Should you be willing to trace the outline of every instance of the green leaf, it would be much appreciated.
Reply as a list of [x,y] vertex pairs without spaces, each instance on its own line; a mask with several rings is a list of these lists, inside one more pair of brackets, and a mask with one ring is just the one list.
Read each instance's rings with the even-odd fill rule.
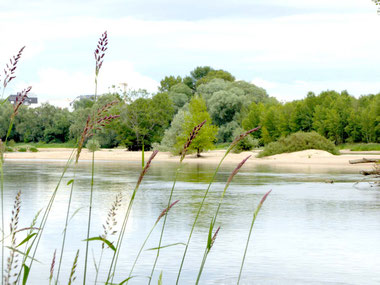
[[208,236],[207,244],[207,248],[209,251],[211,247],[212,237],[213,225],[214,227],[213,218],[212,221],[211,220]]
[[29,235],[23,240],[23,241],[16,246],[16,248],[20,246],[30,240],[33,236],[37,235],[37,233],[33,233]]
[[158,285],[162,285],[163,284],[162,281],[162,277],[163,271],[161,271],[158,281]]
[[85,241],[93,241],[98,240],[103,242],[109,246],[109,248],[110,248],[114,251],[116,252],[116,249],[114,245],[108,240],[104,238],[100,237],[93,237],[88,239],[82,240]]
[[74,181],[74,179],[72,179],[68,181],[67,184],[68,185],[72,184]]
[[151,248],[145,250],[156,250],[169,247],[177,245],[186,245],[185,243],[179,242],[177,243],[175,243],[159,247]]
[[22,284],[25,285],[27,282],[28,277],[30,270],[30,269],[27,265],[23,264],[24,272]]
[[0,104],[0,105],[4,105],[6,103],[4,102],[8,102],[7,101],[9,97],[9,96],[3,100]]
[[129,277],[124,280],[120,283],[117,285],[122,285],[129,281],[131,279],[135,277],[136,276],[133,276]]
[[6,248],[7,248],[24,256],[27,258],[29,258],[34,261],[41,263],[41,262],[34,258],[29,256],[29,255],[24,253],[19,250],[16,250],[18,249],[12,247],[6,246]]

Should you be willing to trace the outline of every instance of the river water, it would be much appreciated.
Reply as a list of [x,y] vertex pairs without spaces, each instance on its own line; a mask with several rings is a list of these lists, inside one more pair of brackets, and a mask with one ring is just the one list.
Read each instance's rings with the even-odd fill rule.
[[[241,284],[380,284],[380,191],[362,182],[354,188],[354,183],[362,178],[359,174],[335,171],[304,172],[300,173],[290,169],[282,169],[265,166],[244,166],[234,179],[225,197],[216,226],[221,228],[204,269],[200,284],[236,284],[245,245],[254,209],[266,191],[272,191],[257,217],[243,271]],[[152,226],[161,212],[166,207],[177,163],[153,163],[140,188],[133,206],[119,260],[115,280],[120,282],[127,277],[135,256]],[[29,225],[37,211],[46,206],[63,170],[64,162],[54,161],[7,161],[5,165],[5,208],[8,223],[14,198],[18,190],[22,190],[22,202],[19,228]],[[173,200],[181,200],[169,213],[162,245],[185,242],[204,192],[216,166],[202,163],[185,165],[176,185]],[[93,213],[91,236],[100,236],[108,211],[118,192],[123,194],[122,208],[116,217],[120,225],[141,167],[139,163],[105,162],[96,162]],[[72,216],[68,229],[68,237],[59,284],[67,284],[75,252],[80,249],[75,285],[82,283],[87,225],[91,162],[81,162],[77,171],[71,214],[76,213]],[[72,171],[68,171],[59,190],[36,257],[40,263],[34,263],[30,276],[30,284],[48,284],[49,271],[54,250],[60,248],[69,191],[67,183],[72,177]],[[221,168],[212,187],[193,236],[179,284],[195,284],[207,239],[208,228],[226,181],[235,165],[229,165]],[[156,284],[161,270],[164,284],[175,284],[184,246],[178,245],[162,249],[152,284]],[[146,284],[154,261],[155,251],[143,251],[130,284]],[[88,283],[93,285],[95,277],[94,259],[98,262],[101,250],[101,242],[92,240],[90,249]],[[108,248],[104,253],[99,272],[99,281],[105,281],[112,253]],[[154,231],[146,247],[151,248],[158,246],[161,222]],[[25,237],[20,233],[18,242]],[[108,239],[116,240],[116,236]]]

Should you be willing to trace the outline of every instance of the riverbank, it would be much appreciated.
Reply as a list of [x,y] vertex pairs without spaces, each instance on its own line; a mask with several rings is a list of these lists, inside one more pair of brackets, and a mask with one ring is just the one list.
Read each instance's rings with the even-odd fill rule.
[[[334,169],[351,170],[354,172],[362,170],[368,170],[373,167],[373,163],[361,164],[349,164],[349,160],[356,159],[363,157],[380,159],[380,152],[367,152],[363,153],[344,151],[342,155],[336,156],[324,151],[318,150],[308,150],[291,153],[287,153],[261,158],[256,158],[258,151],[243,152],[238,154],[230,153],[225,160],[224,164],[236,164],[249,155],[252,157],[246,163],[252,165],[268,165],[276,167],[281,167],[312,170],[329,169]],[[72,150],[65,148],[42,148],[37,152],[14,152],[5,154],[5,159],[16,160],[67,160]],[[114,161],[137,162],[141,161],[141,152],[137,151],[127,151],[123,149],[103,149],[95,153],[95,159],[99,161]],[[198,158],[194,155],[188,155],[184,161],[188,163],[198,163],[217,164],[226,151],[223,150],[215,150],[202,153],[202,157]],[[180,157],[171,155],[169,152],[159,152],[154,161],[157,162],[177,162]],[[92,153],[84,149],[81,154],[80,161],[87,161],[92,159]],[[145,160],[149,158],[151,152],[145,152]]]

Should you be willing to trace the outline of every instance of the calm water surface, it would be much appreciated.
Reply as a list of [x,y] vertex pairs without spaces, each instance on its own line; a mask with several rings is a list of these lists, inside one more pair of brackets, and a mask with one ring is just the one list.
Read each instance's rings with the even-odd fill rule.
[[[354,182],[363,178],[357,174],[340,172],[310,173],[298,173],[288,169],[278,169],[265,166],[243,168],[235,178],[228,191],[221,209],[217,224],[221,229],[207,261],[200,284],[236,284],[246,240],[254,209],[265,192],[272,190],[256,221],[243,273],[243,284],[380,284],[380,192],[363,183],[357,188],[353,187]],[[144,239],[160,213],[166,206],[177,164],[153,163],[137,195],[131,214],[118,265],[116,282],[128,277],[130,267]],[[22,190],[22,203],[20,227],[29,225],[37,211],[46,205],[63,169],[64,162],[45,162],[7,161],[5,172],[5,190],[6,212],[10,213],[17,190]],[[185,166],[176,186],[173,199],[180,201],[169,213],[163,244],[185,242],[204,192],[216,166],[191,164]],[[93,219],[91,236],[102,235],[102,225],[105,221],[108,210],[119,191],[123,194],[122,212],[125,210],[141,167],[138,163],[97,162],[96,167]],[[81,284],[84,260],[86,229],[90,183],[90,163],[83,162],[79,166],[73,199],[72,212],[77,211],[70,221],[64,262],[60,283],[66,285],[76,250],[81,249],[76,284]],[[50,265],[54,250],[60,246],[69,191],[67,183],[73,176],[69,170],[59,191],[36,258],[42,263],[34,263],[30,278],[30,284],[47,284]],[[180,284],[194,284],[207,240],[208,227],[226,180],[235,166],[231,165],[222,168],[213,185],[192,240],[184,267]],[[179,245],[174,247],[165,248],[161,252],[153,284],[157,284],[158,276],[162,269],[164,284],[174,284],[179,267],[184,247]],[[144,251],[135,270],[136,277],[128,284],[146,284],[155,256],[155,251]],[[94,241],[91,245],[89,284],[93,284],[95,273],[93,258],[98,259],[101,248],[100,242]],[[111,255],[109,250],[105,253],[100,272],[100,280],[105,280]],[[158,246],[159,225],[148,243],[147,248]],[[327,180],[335,180],[333,184],[324,183]]]

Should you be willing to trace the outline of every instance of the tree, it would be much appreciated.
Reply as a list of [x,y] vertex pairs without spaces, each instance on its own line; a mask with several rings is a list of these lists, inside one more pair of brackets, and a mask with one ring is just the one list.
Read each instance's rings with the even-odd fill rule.
[[235,77],[230,73],[221,69],[219,70],[211,70],[206,74],[208,75],[204,76],[196,81],[196,86],[198,86],[202,84],[205,84],[209,82],[214,79],[218,78],[223,79],[223,80],[232,82],[235,81]]
[[183,132],[178,136],[176,146],[183,146],[187,140],[188,136],[191,132],[195,126],[206,120],[206,122],[195,138],[192,142],[189,148],[189,151],[193,150],[197,152],[197,156],[199,157],[201,152],[211,149],[213,147],[216,140],[216,135],[218,130],[217,126],[212,125],[212,121],[207,109],[205,101],[202,97],[195,95],[191,100],[189,104],[189,112],[185,115],[183,127]]
[[125,106],[121,113],[121,121],[122,125],[120,134],[118,135],[123,138],[123,143],[131,150],[141,150],[143,145],[149,149],[153,142],[157,142],[161,140],[163,135],[164,130],[169,124],[174,112],[173,104],[166,93],[159,93],[152,98],[140,98]]
[[165,76],[165,78],[164,79],[160,81],[160,85],[159,88],[158,88],[160,92],[168,92],[171,88],[173,86],[179,83],[182,83],[182,79],[180,76],[174,77],[176,76]]

